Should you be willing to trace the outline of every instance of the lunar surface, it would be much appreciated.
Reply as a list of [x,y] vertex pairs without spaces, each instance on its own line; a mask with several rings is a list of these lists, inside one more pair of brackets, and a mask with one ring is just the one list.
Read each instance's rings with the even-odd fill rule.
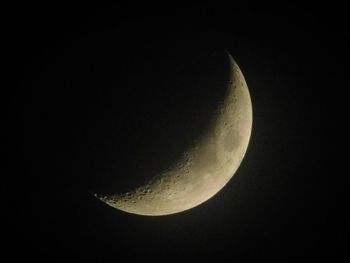
[[173,214],[190,209],[206,201],[220,191],[235,174],[246,152],[251,134],[252,122],[252,106],[249,91],[243,75],[233,58],[228,54],[230,69],[230,74],[225,96],[218,104],[217,109],[210,118],[210,125],[200,138],[196,139],[170,167],[152,178],[148,183],[128,192],[105,195],[95,194],[100,200],[113,207],[127,212],[141,215],[156,216]]

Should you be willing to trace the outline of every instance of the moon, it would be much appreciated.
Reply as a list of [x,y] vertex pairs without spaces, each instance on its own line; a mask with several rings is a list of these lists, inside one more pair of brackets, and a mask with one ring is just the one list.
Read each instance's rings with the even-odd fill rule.
[[177,213],[190,209],[206,201],[216,194],[226,185],[236,172],[246,152],[250,138],[252,126],[252,105],[248,88],[241,70],[230,54],[228,56],[230,70],[225,95],[210,118],[210,124],[200,137],[196,139],[170,167],[155,176],[147,183],[127,192],[105,195],[95,194],[99,199],[114,208],[130,213],[148,216],[159,216]]

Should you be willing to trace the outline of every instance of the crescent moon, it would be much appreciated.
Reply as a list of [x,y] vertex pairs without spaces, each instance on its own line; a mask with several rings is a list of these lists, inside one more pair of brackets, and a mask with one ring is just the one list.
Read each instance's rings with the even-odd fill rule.
[[113,207],[129,213],[150,216],[157,216],[173,214],[190,209],[208,200],[222,189],[235,174],[246,152],[250,138],[252,126],[252,105],[248,88],[242,72],[229,53],[228,55],[230,70],[229,80],[227,84],[226,94],[218,106],[212,117],[208,128],[201,137],[196,140],[173,165],[153,178],[147,183],[129,192],[107,195],[96,195],[100,200]]

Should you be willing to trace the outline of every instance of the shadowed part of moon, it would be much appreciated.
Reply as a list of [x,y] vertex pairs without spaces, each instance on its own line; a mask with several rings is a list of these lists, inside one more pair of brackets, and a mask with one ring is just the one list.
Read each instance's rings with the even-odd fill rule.
[[248,88],[239,67],[229,54],[229,73],[228,80],[225,86],[225,96],[218,102],[216,110],[209,117],[209,124],[206,129],[199,137],[195,139],[175,161],[165,169],[157,174],[148,182],[128,192],[104,195],[97,195],[102,201],[115,208],[131,213],[143,215],[165,215],[180,212],[194,207],[204,202],[217,193],[227,183],[237,170],[245,154],[250,138],[252,123],[252,107]]

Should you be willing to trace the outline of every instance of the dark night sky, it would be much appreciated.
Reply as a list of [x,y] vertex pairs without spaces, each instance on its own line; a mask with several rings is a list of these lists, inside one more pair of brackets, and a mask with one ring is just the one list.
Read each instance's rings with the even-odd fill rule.
[[[114,6],[52,6],[9,6],[6,34],[6,53],[10,59],[7,65],[11,85],[5,91],[8,110],[7,140],[9,161],[4,194],[8,210],[5,216],[9,247],[21,248],[28,257],[39,255],[53,259],[75,255],[79,258],[120,259],[125,255],[160,258],[164,255],[199,257],[217,256],[239,258],[251,256],[338,255],[345,249],[349,231],[348,218],[343,214],[345,197],[339,186],[346,184],[342,168],[345,130],[344,117],[338,112],[345,112],[344,93],[348,84],[344,79],[347,73],[346,20],[341,7],[317,6],[282,6],[270,8],[228,6],[222,9],[207,5],[182,8],[141,7],[137,9]],[[221,90],[211,89],[210,80],[198,88],[193,78],[202,78],[221,68],[215,64],[227,49],[242,69],[250,90],[253,104],[253,131],[247,154],[236,175],[220,193],[202,205],[182,213],[166,217],[140,217],[112,209],[92,196],[89,191],[111,191],[112,183],[122,187],[129,180],[136,184],[142,172],[151,173],[167,165],[200,130],[206,123],[205,112],[210,110]],[[202,113],[192,126],[194,106]]]

